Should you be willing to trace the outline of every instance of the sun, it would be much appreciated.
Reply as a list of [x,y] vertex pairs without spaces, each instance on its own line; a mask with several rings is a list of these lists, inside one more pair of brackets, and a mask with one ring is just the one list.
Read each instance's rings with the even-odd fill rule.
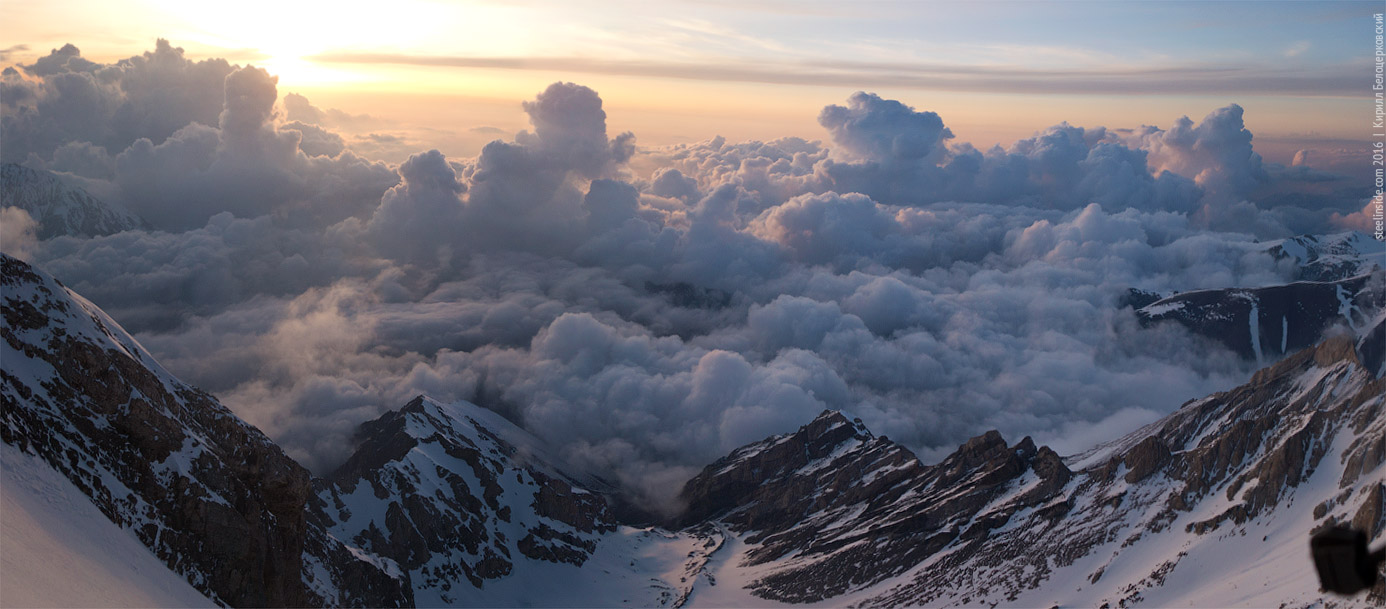
[[383,10],[378,3],[353,0],[243,0],[232,7],[180,0],[145,0],[164,18],[169,39],[176,44],[216,49],[218,56],[236,57],[239,62],[263,67],[280,78],[281,85],[314,86],[358,82],[372,79],[369,73],[319,63],[312,60],[315,55],[333,51],[378,52],[401,52],[427,38],[449,20],[442,13],[448,6],[425,0],[406,0],[391,2],[388,10]]

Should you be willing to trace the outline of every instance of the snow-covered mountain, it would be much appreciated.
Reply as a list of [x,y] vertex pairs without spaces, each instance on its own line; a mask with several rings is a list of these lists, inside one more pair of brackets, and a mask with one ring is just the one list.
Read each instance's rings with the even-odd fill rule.
[[1386,268],[1386,242],[1378,241],[1365,233],[1354,231],[1321,236],[1305,235],[1264,243],[1266,250],[1277,260],[1286,260],[1292,262],[1296,271],[1296,280],[1303,281],[1332,282],[1361,275]]
[[36,235],[38,239],[47,239],[62,235],[79,236],[96,236],[112,234],[145,226],[144,220],[121,207],[100,201],[85,190],[62,179],[52,172],[32,169],[18,164],[0,164],[0,207],[15,207],[25,210],[38,224]]
[[[971,439],[938,464],[925,465],[910,451],[841,412],[827,411],[798,430],[742,447],[705,469],[682,487],[683,512],[657,527],[619,523],[606,483],[570,469],[540,441],[499,415],[469,403],[445,404],[421,397],[361,427],[354,455],[326,479],[313,479],[265,437],[206,395],[174,379],[104,313],[35,268],[0,257],[3,317],[2,377],[6,548],[21,542],[59,555],[123,557],[143,571],[99,570],[100,576],[139,584],[118,590],[137,604],[190,604],[189,589],[231,606],[598,606],[602,607],[901,606],[1358,606],[1386,602],[1386,587],[1352,600],[1321,596],[1306,553],[1310,532],[1334,522],[1367,530],[1377,545],[1386,540],[1386,383],[1366,361],[1381,338],[1338,336],[1291,355],[1236,389],[1191,402],[1168,417],[1104,446],[1066,458],[1026,438],[1012,445],[994,431]],[[52,578],[15,580],[18,567],[5,555],[0,598],[33,599]],[[67,509],[41,515],[44,497],[91,501],[91,510]],[[59,530],[51,520],[69,519],[89,536],[20,533]]]
[[[995,431],[972,439],[941,463],[929,466],[838,413],[826,413],[797,432],[751,445],[710,466],[683,489],[691,511],[727,533],[725,556],[714,555],[712,577],[744,583],[745,591],[695,588],[692,605],[748,606],[761,599],[845,606],[1281,606],[1313,606],[1323,601],[1307,559],[1308,535],[1330,522],[1349,522],[1368,531],[1378,543],[1386,539],[1383,490],[1386,473],[1386,382],[1365,371],[1349,338],[1337,337],[1260,372],[1248,385],[1187,404],[1169,417],[1103,447],[1064,460],[1026,439],[1009,447]],[[1334,600],[1340,606],[1383,601],[1380,586],[1374,599]]]
[[391,572],[408,574],[416,603],[425,606],[447,606],[469,597],[469,591],[516,572],[516,562],[539,561],[580,566],[588,560],[602,535],[617,529],[603,498],[557,468],[537,440],[494,413],[467,403],[444,405],[421,396],[402,407],[362,426],[359,450],[318,488],[319,510],[334,535],[380,557]]
[[[105,313],[42,272],[21,261],[0,254],[0,285],[3,307],[0,384],[0,437],[6,445],[6,469],[12,453],[36,457],[86,495],[108,520],[131,533],[164,564],[213,601],[234,606],[304,606],[322,603],[314,591],[329,587],[343,597],[378,606],[391,595],[369,596],[370,592],[395,581],[308,521],[306,505],[313,492],[310,473],[284,454],[267,436],[240,420],[211,396],[175,379]],[[6,576],[3,587],[11,590],[35,583]]]
[[1358,231],[1321,236],[1305,235],[1261,244],[1269,255],[1291,265],[1296,281],[1288,284],[1255,288],[1222,288],[1164,295],[1133,290],[1127,299],[1144,325],[1173,321],[1221,343],[1248,360],[1269,364],[1284,356],[1317,344],[1336,328],[1360,335],[1374,326],[1386,302],[1386,244]]
[[1170,321],[1180,323],[1196,333],[1215,339],[1247,359],[1267,363],[1316,344],[1325,338],[1325,333],[1336,327],[1357,335],[1379,323],[1380,314],[1386,307],[1386,272],[1378,269],[1370,273],[1327,282],[1302,281],[1284,285],[1259,288],[1232,288],[1185,292],[1157,300],[1136,310],[1143,324],[1152,324]]

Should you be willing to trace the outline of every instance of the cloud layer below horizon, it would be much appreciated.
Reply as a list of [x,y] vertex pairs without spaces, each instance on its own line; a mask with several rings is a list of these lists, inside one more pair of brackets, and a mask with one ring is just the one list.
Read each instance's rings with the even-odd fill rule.
[[154,51],[106,66],[85,60],[73,46],[0,78],[6,160],[61,173],[99,197],[139,214],[154,228],[92,238],[61,237],[37,243],[23,236],[24,218],[5,216],[7,251],[17,249],[111,313],[178,375],[212,392],[319,473],[346,457],[355,427],[419,393],[477,402],[521,423],[593,472],[612,477],[655,505],[664,505],[692,472],[737,446],[801,425],[825,408],[843,409],[931,460],[987,428],[1077,451],[1247,378],[1251,365],[1174,327],[1141,328],[1124,300],[1128,288],[1163,291],[1284,283],[1294,270],[1270,257],[1257,239],[1360,228],[1364,200],[1337,175],[1263,162],[1235,104],[1161,128],[1111,129],[1060,124],[1005,148],[980,149],[955,141],[942,116],[859,91],[818,116],[830,143],[797,138],[733,143],[720,139],[644,150],[630,133],[609,134],[601,97],[583,85],[557,82],[521,105],[532,127],[464,159],[424,150],[397,166],[365,160],[332,128],[351,116],[315,107],[303,96],[279,98],[276,78],[260,69],[186,58],[163,40]]

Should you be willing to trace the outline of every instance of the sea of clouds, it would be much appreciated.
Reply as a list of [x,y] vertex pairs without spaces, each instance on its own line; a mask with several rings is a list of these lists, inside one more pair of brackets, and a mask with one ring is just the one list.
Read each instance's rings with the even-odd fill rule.
[[1175,326],[1142,328],[1125,300],[1130,288],[1161,292],[1284,283],[1294,270],[1266,254],[1258,239],[1361,228],[1365,196],[1342,176],[1262,161],[1236,104],[1162,128],[1051,127],[1006,148],[978,149],[955,140],[941,116],[867,93],[857,92],[818,115],[827,140],[724,141],[646,148],[630,133],[610,134],[599,93],[578,84],[556,82],[522,105],[532,128],[488,144],[475,159],[422,150],[397,167],[359,156],[331,126],[344,112],[316,108],[300,95],[279,96],[276,78],[260,69],[188,58],[161,40],[154,51],[108,65],[88,61],[71,45],[0,77],[5,161],[63,173],[93,194],[142,216],[152,228],[96,238],[25,239],[22,218],[5,222],[6,251],[21,252],[112,314],[177,375],[212,392],[314,470],[324,474],[350,454],[355,427],[422,392],[442,400],[467,399],[506,414],[591,471],[610,478],[653,506],[666,506],[687,476],[739,445],[798,427],[825,409],[842,409],[932,461],[973,435],[996,427],[1013,442],[1028,434],[1065,452],[1079,451],[1158,418],[1186,401],[1246,381],[1253,365]]

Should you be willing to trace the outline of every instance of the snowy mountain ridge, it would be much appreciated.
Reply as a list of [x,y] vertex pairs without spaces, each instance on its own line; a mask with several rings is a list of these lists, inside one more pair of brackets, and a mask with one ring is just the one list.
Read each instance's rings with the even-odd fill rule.
[[[382,577],[307,522],[304,508],[312,491],[310,475],[257,429],[245,423],[209,395],[179,381],[166,371],[127,333],[97,307],[24,262],[0,254],[0,284],[3,307],[0,384],[0,437],[7,446],[42,460],[81,491],[113,523],[129,531],[162,562],[214,602],[235,606],[304,606],[321,603],[300,577],[306,557],[333,566],[321,576],[331,578],[333,588],[350,590]],[[351,580],[338,576],[350,570]]]
[[736,449],[687,482],[679,495],[685,510],[659,527],[621,524],[600,481],[571,472],[534,437],[495,413],[468,403],[444,404],[423,396],[362,426],[354,454],[330,476],[315,480],[263,436],[206,395],[170,376],[108,316],[37,269],[5,256],[3,270],[3,434],[7,477],[15,453],[67,480],[103,514],[211,601],[232,606],[644,606],[653,607],[856,606],[1324,606],[1367,606],[1386,602],[1386,589],[1350,600],[1320,595],[1305,551],[1310,532],[1335,522],[1366,529],[1378,546],[1386,536],[1386,381],[1366,365],[1371,335],[1332,337],[1262,370],[1244,386],[1188,403],[1168,417],[1099,448],[1066,459],[1026,438],[1012,445],[994,431],[973,438],[933,466],[842,412],[826,411],[799,429]]
[[1386,309],[1386,272],[1378,268],[1372,272],[1331,281],[1301,281],[1278,286],[1200,290],[1181,293],[1157,300],[1135,310],[1139,320],[1145,325],[1169,322],[1179,323],[1196,333],[1216,340],[1246,359],[1266,364],[1319,343],[1337,326],[1360,337],[1379,324],[1380,313]]
[[61,236],[102,236],[142,227],[146,224],[141,218],[117,205],[101,201],[80,187],[71,184],[50,171],[38,170],[11,163],[0,164],[0,207],[16,207],[25,211],[39,224],[35,235],[41,240]]
[[1386,244],[1363,232],[1351,231],[1327,235],[1303,235],[1264,243],[1267,252],[1277,260],[1289,260],[1295,265],[1298,281],[1330,282],[1369,273],[1386,268]]
[[402,408],[363,425],[359,450],[318,488],[319,509],[334,536],[348,540],[388,561],[390,572],[408,572],[416,603],[426,606],[452,605],[467,594],[452,588],[483,588],[486,582],[512,574],[516,562],[527,559],[582,566],[590,557],[600,537],[616,528],[603,497],[573,484],[575,479],[559,471],[538,448],[540,443],[495,414],[467,403],[445,404],[420,396]]

